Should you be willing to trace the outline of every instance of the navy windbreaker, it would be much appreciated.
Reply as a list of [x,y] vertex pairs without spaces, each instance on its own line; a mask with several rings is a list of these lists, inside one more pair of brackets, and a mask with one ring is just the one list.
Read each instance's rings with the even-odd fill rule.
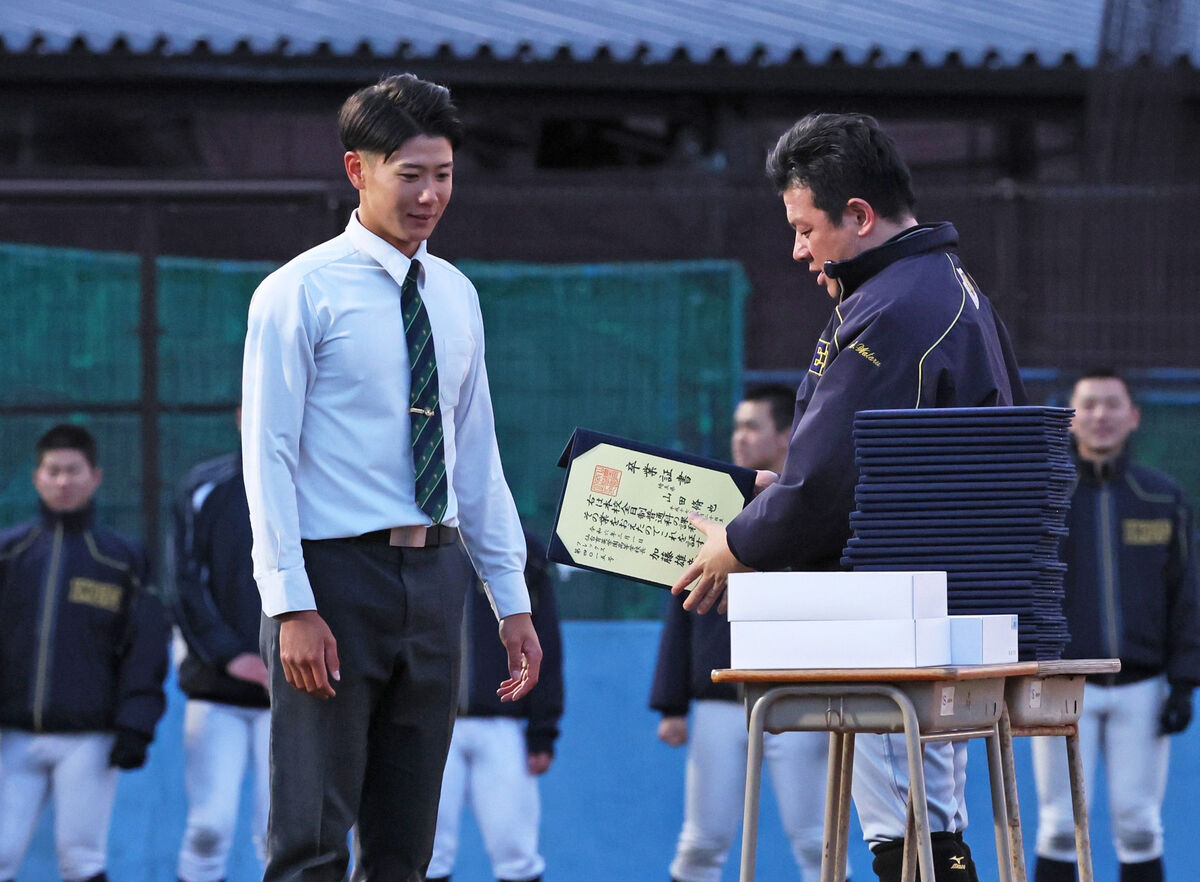
[[167,623],[160,600],[145,587],[147,564],[143,549],[113,532],[93,524],[92,508],[65,514],[53,513],[43,506],[41,519],[0,532],[0,725],[35,732],[111,731],[120,728],[136,731],[150,739],[165,708],[163,685],[167,667]]
[[1193,553],[1192,511],[1179,486],[1163,472],[1131,462],[1128,452],[1103,466],[1077,459],[1078,477],[1068,516],[1069,533],[1062,542],[1062,559],[1066,564],[1064,610],[1072,637],[1064,652],[1064,658],[1120,658],[1123,667],[1114,682],[1132,682],[1165,672],[1171,685],[1200,686],[1200,622],[1198,618],[1197,573]]
[[497,638],[497,624],[494,612],[480,582],[475,580],[474,590],[467,590],[464,617],[465,638],[463,642],[463,681],[459,693],[459,715],[475,717],[507,716],[526,720],[526,745],[528,753],[553,753],[564,708],[563,653],[556,598],[544,546],[526,530],[527,561],[524,575],[530,596],[533,622],[543,653],[539,679],[535,689],[515,702],[502,702],[495,692],[498,683],[507,677],[508,662],[506,649]]
[[842,293],[815,350],[808,372],[798,389],[793,431],[783,474],[727,525],[729,547],[740,561],[756,570],[835,569],[850,532],[849,515],[854,507],[853,490],[857,480],[852,431],[854,415],[859,410],[931,407],[1007,406],[1025,404],[1025,394],[1006,329],[955,254],[958,236],[951,223],[917,226],[847,261],[825,263],[825,275],[840,282]]
[[226,665],[239,654],[258,653],[262,606],[254,578],[251,554],[252,536],[240,454],[235,452],[200,464],[191,469],[178,490],[174,510],[173,570],[168,605],[188,648],[179,665],[179,686],[190,698],[248,707],[269,707],[267,691],[258,685],[227,675]]
[[666,716],[686,716],[692,699],[739,701],[739,688],[730,683],[714,683],[711,678],[712,669],[731,667],[731,649],[730,626],[726,615],[713,610],[706,614],[685,611],[678,600],[668,602],[648,706]]

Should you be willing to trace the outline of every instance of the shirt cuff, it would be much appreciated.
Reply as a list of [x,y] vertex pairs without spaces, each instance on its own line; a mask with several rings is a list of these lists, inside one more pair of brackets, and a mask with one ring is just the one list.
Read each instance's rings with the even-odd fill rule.
[[289,612],[316,609],[315,597],[305,570],[301,567],[294,569],[272,571],[256,576],[263,612],[271,617]]
[[531,605],[527,587],[522,573],[516,572],[492,577],[487,582],[488,592],[491,598],[493,608],[498,620],[513,614],[531,612]]

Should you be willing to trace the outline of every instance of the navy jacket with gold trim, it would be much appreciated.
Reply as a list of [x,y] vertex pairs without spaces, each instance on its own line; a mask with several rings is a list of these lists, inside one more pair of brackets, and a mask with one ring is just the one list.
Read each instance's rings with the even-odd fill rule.
[[731,667],[731,648],[730,625],[726,616],[714,610],[706,614],[684,610],[677,597],[668,599],[648,706],[666,716],[687,716],[692,700],[715,700],[740,701],[739,689],[733,684],[712,682],[711,670]]
[[227,675],[225,666],[240,653],[257,653],[262,603],[254,580],[251,553],[252,537],[240,451],[203,462],[191,469],[179,488],[174,508],[173,577],[165,581],[173,588],[165,593],[170,611],[188,647],[179,663],[178,680],[181,690],[191,698],[245,707],[269,707],[268,693],[259,685]]
[[1122,668],[1114,682],[1132,682],[1165,672],[1171,685],[1200,686],[1200,615],[1191,508],[1177,483],[1160,471],[1131,462],[1127,452],[1104,466],[1077,459],[1078,477],[1068,516],[1069,533],[1062,542],[1062,559],[1066,564],[1064,609],[1072,639],[1064,651],[1064,658],[1121,658]]
[[160,600],[144,587],[148,567],[143,549],[113,532],[94,525],[92,508],[65,514],[54,513],[43,507],[40,519],[0,532],[0,725],[35,732],[109,731],[126,728],[151,738],[166,705],[163,684],[167,669],[167,624]]
[[850,532],[849,521],[857,475],[852,432],[854,415],[859,410],[931,407],[1005,406],[1025,404],[1025,394],[1006,329],[955,255],[959,235],[952,224],[916,226],[849,260],[825,263],[825,276],[838,281],[842,290],[831,319],[821,335],[807,375],[799,386],[789,451],[780,480],[759,495],[727,525],[729,546],[739,560],[756,570],[835,569]]
[[530,596],[532,619],[543,653],[540,675],[536,688],[516,702],[502,702],[496,694],[496,684],[507,676],[508,662],[506,648],[497,640],[495,614],[481,583],[476,578],[473,590],[467,590],[465,602],[463,653],[459,699],[459,717],[511,717],[526,720],[525,742],[528,754],[554,753],[564,706],[563,649],[556,597],[544,545],[526,529],[525,534],[527,554],[524,575]]

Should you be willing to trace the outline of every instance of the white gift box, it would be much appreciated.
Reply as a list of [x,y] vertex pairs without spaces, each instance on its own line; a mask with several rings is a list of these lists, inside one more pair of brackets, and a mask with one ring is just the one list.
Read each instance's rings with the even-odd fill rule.
[[933,618],[834,620],[810,621],[731,621],[731,667],[737,669],[864,668],[920,667],[945,665],[951,662],[950,620],[946,616]]
[[946,573],[938,571],[896,572],[764,572],[731,574],[728,585],[728,618],[733,621],[907,619],[943,618],[947,616]]
[[956,665],[1009,663],[1018,661],[1018,616],[992,614],[988,615],[958,615],[950,617],[951,639],[951,661]]

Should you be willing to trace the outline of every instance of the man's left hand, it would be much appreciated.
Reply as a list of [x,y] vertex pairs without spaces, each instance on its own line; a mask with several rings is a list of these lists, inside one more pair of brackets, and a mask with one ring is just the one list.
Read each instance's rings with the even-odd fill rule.
[[510,678],[502,682],[496,693],[502,701],[515,701],[529,693],[538,681],[542,656],[540,643],[529,613],[516,613],[501,619],[499,627],[500,638],[507,651]]
[[1159,731],[1162,736],[1177,734],[1185,730],[1190,724],[1193,712],[1192,705],[1192,688],[1184,686],[1172,686],[1164,705],[1160,717]]
[[693,526],[705,535],[706,539],[696,558],[670,590],[677,596],[695,581],[689,595],[683,602],[683,609],[706,614],[716,604],[719,612],[725,612],[727,607],[725,594],[729,574],[735,572],[750,572],[751,568],[744,565],[733,555],[728,546],[725,527],[692,511],[688,518]]
[[146,763],[147,751],[151,738],[143,733],[134,730],[123,728],[117,728],[109,759],[109,765],[124,770],[133,770],[141,767]]
[[527,754],[527,768],[530,774],[534,776],[538,776],[543,774],[548,771],[553,761],[553,754],[545,752]]

